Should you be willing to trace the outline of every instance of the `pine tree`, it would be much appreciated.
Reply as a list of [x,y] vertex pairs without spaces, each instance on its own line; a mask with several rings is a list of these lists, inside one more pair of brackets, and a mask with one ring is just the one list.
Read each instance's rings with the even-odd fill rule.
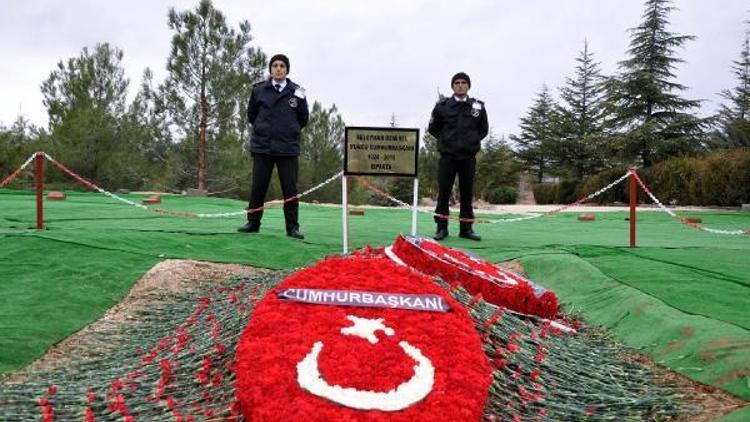
[[521,119],[520,135],[511,135],[510,139],[514,142],[517,156],[531,172],[535,173],[539,182],[543,181],[546,172],[553,164],[553,153],[559,138],[559,129],[560,119],[557,111],[558,107],[550,94],[547,86],[544,84],[527,115]]
[[438,183],[437,178],[440,155],[438,148],[438,140],[434,137],[425,129],[420,146],[418,165],[419,179],[419,188],[421,197],[428,197],[436,199],[438,194]]
[[[326,110],[319,102],[315,101],[312,106],[308,123],[301,133],[300,174],[300,191],[304,191],[325,180],[341,170],[342,165],[342,152],[345,123],[335,104]],[[341,194],[341,182],[337,181],[326,186],[303,200],[317,200],[321,202],[335,203],[340,202]]]
[[121,160],[127,162],[128,166],[125,170],[131,179],[130,188],[137,189],[164,190],[168,189],[168,173],[171,169],[166,166],[170,150],[172,146],[171,137],[164,110],[158,107],[154,100],[153,75],[150,69],[146,67],[144,71],[140,88],[121,120],[121,130],[119,135],[123,147],[117,152]]
[[604,79],[600,72],[599,65],[594,59],[588,48],[588,42],[585,40],[583,49],[576,60],[577,64],[574,78],[566,77],[566,86],[560,89],[560,95],[562,102],[560,109],[561,125],[560,141],[557,147],[556,155],[562,167],[569,169],[578,180],[601,169],[603,158],[602,140],[605,134],[606,111],[604,104]]
[[245,108],[251,85],[259,80],[265,67],[265,54],[249,46],[252,39],[248,20],[241,22],[237,31],[228,27],[225,16],[215,8],[210,0],[201,0],[195,10],[178,12],[172,7],[168,14],[169,27],[175,32],[171,41],[171,52],[167,62],[168,75],[161,89],[162,103],[168,110],[171,122],[184,134],[185,151],[197,150],[198,165],[197,172],[198,190],[205,190],[206,150],[209,139],[233,139],[242,141],[246,124]]
[[720,95],[727,100],[729,104],[722,104],[719,115],[721,124],[722,136],[728,146],[737,147],[750,147],[750,33],[746,32],[739,60],[733,62],[733,72],[737,79],[738,84],[733,90],[724,90]]
[[497,137],[494,133],[490,132],[477,156],[475,188],[476,196],[493,203],[509,203],[499,199],[505,196],[517,193],[517,188],[519,173],[519,166],[513,157],[513,153],[504,136]]
[[684,61],[676,55],[675,50],[696,37],[689,35],[680,35],[667,30],[669,13],[675,8],[670,6],[672,0],[646,0],[642,24],[630,30],[631,38],[628,59],[620,62],[621,73],[608,82],[609,106],[616,115],[614,122],[623,132],[621,150],[628,161],[640,161],[645,167],[666,158],[700,151],[703,147],[705,121],[697,118],[689,112],[700,105],[700,101],[682,98],[679,93],[687,88],[675,81],[675,67]]
[[[9,129],[0,124],[0,158],[0,180],[4,179],[19,167],[35,150],[35,142],[39,138],[38,129],[32,124],[22,115],[20,114]],[[22,181],[17,178],[15,183],[10,186],[20,186]]]
[[59,160],[85,177],[104,186],[124,183],[123,170],[127,163],[117,160],[114,153],[124,147],[119,137],[120,120],[125,112],[127,89],[130,81],[125,77],[122,63],[123,51],[105,43],[98,44],[91,50],[84,46],[80,55],[60,62],[41,87],[43,102],[48,111],[50,132],[54,141],[51,152]]

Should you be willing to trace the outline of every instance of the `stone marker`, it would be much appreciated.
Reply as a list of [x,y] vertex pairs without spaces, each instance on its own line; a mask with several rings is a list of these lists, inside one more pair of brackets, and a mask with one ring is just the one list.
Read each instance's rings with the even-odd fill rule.
[[49,191],[47,195],[47,200],[60,201],[65,200],[66,198],[65,194],[63,192],[59,191]]
[[365,210],[361,208],[350,208],[348,212],[350,216],[364,216],[365,214]]
[[593,213],[582,213],[576,218],[580,221],[594,221],[595,219],[595,214]]
[[151,204],[156,204],[161,203],[160,195],[156,194],[153,194],[149,196],[149,197],[142,200],[142,203]]

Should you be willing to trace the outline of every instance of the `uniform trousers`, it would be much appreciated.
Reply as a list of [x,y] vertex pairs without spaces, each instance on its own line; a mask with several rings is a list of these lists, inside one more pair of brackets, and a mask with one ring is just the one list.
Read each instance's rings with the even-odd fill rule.
[[[459,184],[460,206],[459,218],[472,219],[474,218],[472,202],[473,198],[473,187],[475,175],[476,157],[458,158],[446,155],[441,155],[438,167],[438,184],[439,188],[436,208],[435,213],[442,216],[449,216],[449,203],[455,178],[458,176]],[[435,220],[439,229],[447,229],[449,220],[445,217],[440,217],[436,215]],[[471,230],[472,226],[472,222],[462,222],[460,224],[460,231],[465,232]]]
[[[298,156],[276,156],[253,153],[253,177],[250,195],[249,208],[254,209],[263,206],[270,181],[273,171],[274,165],[276,166],[284,199],[290,198],[297,195],[298,166]],[[283,208],[287,233],[299,228],[298,217],[298,200],[296,199],[284,203]],[[263,210],[247,213],[248,222],[259,228],[263,214]]]

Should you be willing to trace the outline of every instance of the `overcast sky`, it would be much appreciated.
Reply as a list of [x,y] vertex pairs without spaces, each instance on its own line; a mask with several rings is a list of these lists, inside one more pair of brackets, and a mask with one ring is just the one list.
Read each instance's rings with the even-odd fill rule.
[[[270,55],[281,52],[291,57],[290,78],[307,89],[308,99],[320,101],[327,107],[335,103],[348,125],[376,126],[387,125],[393,113],[401,127],[425,128],[438,91],[450,93],[450,76],[459,71],[467,72],[473,80],[470,95],[486,101],[491,126],[496,134],[517,133],[518,123],[545,82],[556,96],[566,77],[571,75],[585,39],[605,74],[617,71],[617,62],[624,59],[629,40],[627,29],[639,25],[644,4],[637,0],[467,0],[386,0],[296,1],[214,0],[214,4],[235,28],[242,19],[250,20],[255,45]],[[0,0],[0,123],[9,126],[21,113],[37,125],[48,125],[39,87],[59,61],[78,55],[83,47],[106,41],[122,49],[132,98],[146,66],[153,70],[156,82],[163,80],[171,35],[166,23],[169,6],[179,10],[194,9],[199,0],[140,0],[118,1],[70,0]],[[678,68],[678,82],[691,87],[684,96],[704,100],[701,115],[713,113],[722,99],[716,93],[737,85],[729,67],[738,59],[750,8],[749,0],[676,0],[669,30],[698,37],[679,52],[686,62]]]

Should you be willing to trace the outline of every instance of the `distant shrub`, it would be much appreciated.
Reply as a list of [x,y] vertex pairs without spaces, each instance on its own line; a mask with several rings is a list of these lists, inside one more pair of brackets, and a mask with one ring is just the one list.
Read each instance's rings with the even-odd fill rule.
[[[578,192],[580,197],[591,194],[608,185],[616,180],[627,172],[628,168],[624,166],[618,166],[603,171],[584,180]],[[629,186],[626,179],[625,181],[613,187],[608,191],[603,193],[590,202],[602,204],[619,202],[624,203],[629,202]]]
[[559,184],[557,183],[545,182],[547,183],[538,183],[533,186],[533,190],[535,201],[538,204],[542,205],[555,203],[558,197],[559,191]]
[[696,198],[695,204],[700,205],[736,206],[746,203],[750,203],[750,149],[745,148],[720,151],[703,158],[697,163],[698,179],[691,188],[695,192]]
[[700,160],[692,157],[679,157],[662,162],[655,165],[643,173],[642,178],[658,193],[657,197],[666,204],[695,204],[699,203],[697,188],[700,176],[699,167]]
[[518,194],[517,189],[509,186],[499,186],[489,191],[485,198],[489,203],[494,204],[515,204]]
[[[750,203],[750,148],[736,148],[698,157],[677,157],[659,163],[649,168],[638,170],[638,174],[656,197],[666,205],[737,206],[744,203]],[[627,167],[616,167],[604,171],[585,180],[578,191],[581,196],[590,194],[614,181],[627,171]],[[597,203],[629,202],[629,185],[627,180],[592,200]],[[638,202],[652,202],[639,187],[638,192]]]
[[578,188],[580,181],[575,179],[563,179],[559,184],[557,196],[556,203],[563,204],[568,204],[576,201],[579,197]]

